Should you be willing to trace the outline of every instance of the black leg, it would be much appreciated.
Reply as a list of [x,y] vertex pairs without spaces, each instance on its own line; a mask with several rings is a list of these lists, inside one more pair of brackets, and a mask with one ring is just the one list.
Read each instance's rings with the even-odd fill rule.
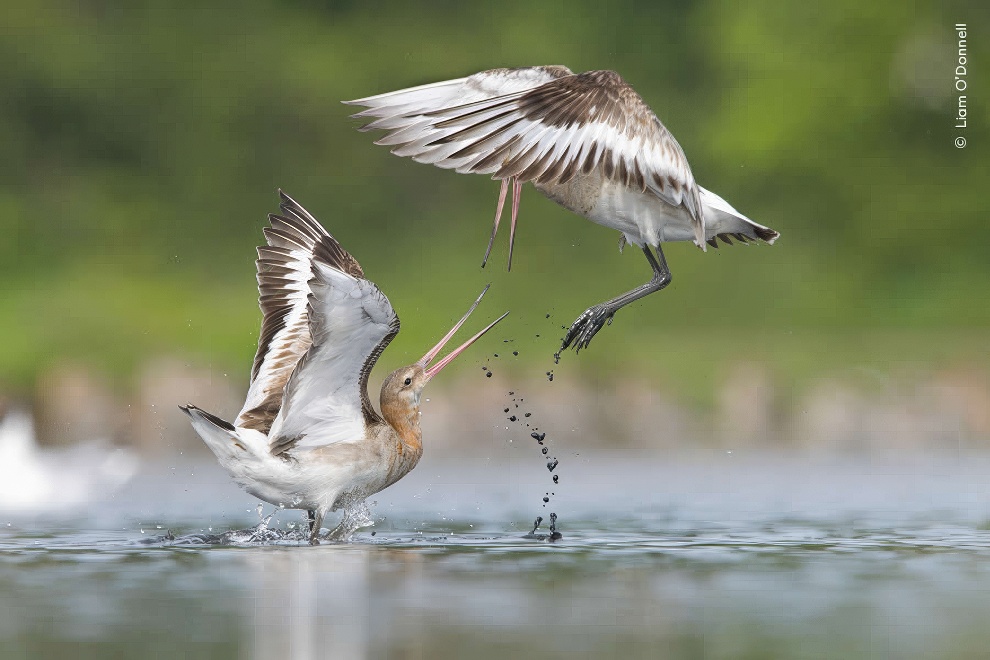
[[572,345],[576,352],[587,347],[594,336],[606,323],[610,324],[616,311],[637,300],[666,287],[672,278],[660,245],[656,247],[657,256],[655,258],[648,245],[643,247],[643,251],[653,270],[653,276],[650,281],[626,293],[587,309],[574,322],[565,336],[561,347],[555,355],[555,359],[559,360],[560,353]]
[[314,510],[307,510],[309,526],[310,539],[311,544],[315,540],[319,532],[319,527],[317,527],[317,512]]

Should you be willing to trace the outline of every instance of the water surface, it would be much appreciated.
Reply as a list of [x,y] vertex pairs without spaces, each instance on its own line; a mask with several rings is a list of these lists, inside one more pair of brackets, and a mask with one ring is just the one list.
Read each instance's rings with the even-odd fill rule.
[[[0,519],[0,657],[300,657],[379,658],[512,657],[861,658],[979,658],[990,648],[990,477],[990,460],[984,456],[899,458],[880,461],[707,453],[686,457],[622,453],[561,452],[558,485],[532,453],[509,450],[480,459],[428,454],[416,471],[377,498],[371,510],[376,524],[357,533],[349,543],[313,547],[284,540],[263,544],[230,532],[258,526],[257,501],[242,493],[209,461],[153,464],[114,498],[79,511],[44,517],[10,514]],[[535,518],[557,512],[563,538],[556,543],[525,538]],[[282,539],[295,536],[304,513],[284,511],[269,522]]]

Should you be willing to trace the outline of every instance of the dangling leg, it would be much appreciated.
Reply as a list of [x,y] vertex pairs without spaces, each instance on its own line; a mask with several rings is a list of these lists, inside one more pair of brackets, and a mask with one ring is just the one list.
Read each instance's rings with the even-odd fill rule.
[[490,255],[493,246],[493,242],[499,225],[500,219],[504,204],[509,183],[509,179],[502,179],[498,203],[492,231],[489,243],[481,266],[484,268]]
[[510,234],[510,240],[507,271],[511,271],[511,267],[514,243],[514,239],[522,185],[517,179],[513,179],[513,191],[511,215]]
[[589,308],[576,319],[566,334],[561,347],[555,355],[555,359],[559,360],[560,353],[573,344],[576,352],[587,347],[594,336],[606,323],[610,323],[616,311],[637,300],[666,287],[671,282],[671,275],[661,248],[658,244],[656,259],[648,246],[644,246],[643,250],[653,270],[653,276],[650,281],[624,294]]

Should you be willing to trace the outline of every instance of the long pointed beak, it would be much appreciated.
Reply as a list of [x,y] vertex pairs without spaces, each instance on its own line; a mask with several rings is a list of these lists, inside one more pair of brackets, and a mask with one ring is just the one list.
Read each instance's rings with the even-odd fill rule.
[[441,340],[438,344],[428,351],[418,363],[421,368],[423,368],[428,380],[431,379],[465,350],[507,316],[507,312],[498,318],[459,347],[431,366],[428,366],[439,353],[447,343],[466,321],[481,301],[491,284],[488,284],[467,312]]

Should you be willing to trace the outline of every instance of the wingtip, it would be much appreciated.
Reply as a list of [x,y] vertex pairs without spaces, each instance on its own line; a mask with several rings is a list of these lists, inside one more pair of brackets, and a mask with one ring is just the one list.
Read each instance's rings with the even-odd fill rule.
[[775,230],[765,227],[761,227],[756,230],[757,237],[764,241],[769,245],[773,245],[776,240],[780,237],[780,233]]

